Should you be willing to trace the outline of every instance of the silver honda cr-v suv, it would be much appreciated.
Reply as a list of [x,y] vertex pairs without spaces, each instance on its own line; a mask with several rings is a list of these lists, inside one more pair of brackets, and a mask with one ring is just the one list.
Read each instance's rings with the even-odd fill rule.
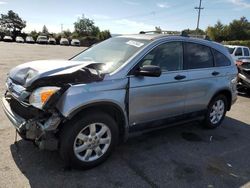
[[216,128],[221,124],[227,111],[236,100],[237,69],[228,51],[221,45],[212,41],[184,36],[175,36],[140,34],[137,35],[121,36],[109,39],[94,46],[82,52],[69,60],[61,61],[56,60],[31,62],[17,66],[9,72],[6,84],[7,90],[2,100],[4,111],[22,138],[33,141],[40,149],[58,149],[63,159],[67,165],[80,168],[91,168],[103,162],[110,154],[119,141],[126,139],[131,132],[152,129],[200,119],[207,128]]

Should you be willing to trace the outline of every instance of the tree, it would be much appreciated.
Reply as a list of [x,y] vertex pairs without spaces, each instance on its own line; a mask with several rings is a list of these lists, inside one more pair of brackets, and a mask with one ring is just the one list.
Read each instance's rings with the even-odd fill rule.
[[102,31],[97,34],[97,38],[101,41],[105,40],[111,37],[111,35],[109,31],[110,30],[106,30]]
[[234,20],[228,25],[224,25],[219,21],[213,26],[208,27],[206,31],[209,37],[213,40],[220,42],[224,41],[239,40],[249,40],[250,38],[250,22],[244,17],[243,17],[238,20]]
[[243,40],[250,39],[250,22],[245,18],[247,17],[241,17],[240,20],[234,20],[229,24],[228,28],[229,36],[231,40]]
[[22,20],[19,16],[18,14],[11,10],[9,10],[7,14],[1,14],[0,22],[0,26],[4,29],[6,29],[10,31],[14,34],[19,32],[20,33],[22,29],[26,27],[26,21]]
[[206,31],[208,36],[213,40],[220,42],[225,41],[223,40],[228,40],[228,27],[227,25],[223,25],[220,21],[216,21],[218,22],[213,26],[215,27],[208,27]]
[[71,37],[71,33],[69,29],[68,28],[65,32],[64,30],[62,36],[66,38],[70,38]]
[[42,34],[48,35],[49,33],[48,29],[47,28],[45,24],[42,29]]
[[200,29],[196,30],[198,29],[194,30],[186,29],[181,32],[183,32],[187,33],[185,34],[194,35],[205,35],[206,33],[202,30]]
[[39,34],[35,31],[37,30],[32,30],[34,31],[31,31],[29,35],[33,37],[34,40],[36,40]]
[[75,32],[77,33],[79,37],[88,36],[92,35],[94,32],[94,35],[95,33],[96,35],[99,30],[99,28],[94,25],[94,21],[87,18],[86,19],[84,15],[83,14],[81,18],[78,18],[77,22],[74,23]]
[[161,34],[162,32],[162,30],[159,25],[159,27],[156,26],[155,29],[155,33]]

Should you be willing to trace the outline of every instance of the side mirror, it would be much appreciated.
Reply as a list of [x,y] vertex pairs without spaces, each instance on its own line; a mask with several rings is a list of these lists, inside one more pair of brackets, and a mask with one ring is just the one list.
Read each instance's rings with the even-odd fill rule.
[[140,69],[137,73],[136,75],[140,76],[155,77],[159,77],[161,74],[161,68],[159,66],[149,65],[144,65],[144,66],[140,68]]

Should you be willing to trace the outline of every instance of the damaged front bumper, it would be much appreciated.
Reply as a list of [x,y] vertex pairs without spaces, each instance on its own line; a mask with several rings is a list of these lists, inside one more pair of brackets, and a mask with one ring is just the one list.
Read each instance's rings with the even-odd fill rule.
[[55,135],[56,132],[59,125],[62,121],[62,120],[61,116],[57,113],[56,112],[51,114],[50,117],[44,117],[44,118],[39,116],[31,119],[26,119],[17,114],[11,107],[10,103],[6,97],[2,97],[2,103],[3,109],[5,113],[9,120],[10,120],[21,137],[25,139],[34,141],[39,147],[40,149],[55,150],[58,148],[58,141]]
[[26,120],[21,117],[18,115],[13,111],[12,110],[9,103],[8,102],[5,97],[2,97],[2,103],[3,109],[8,118],[12,123],[14,125],[18,132],[23,132],[25,128],[26,123],[27,124]]

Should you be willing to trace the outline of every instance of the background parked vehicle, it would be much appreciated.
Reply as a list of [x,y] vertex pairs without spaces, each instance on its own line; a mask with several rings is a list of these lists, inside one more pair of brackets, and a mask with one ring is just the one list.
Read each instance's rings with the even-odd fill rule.
[[32,43],[31,44],[35,43],[35,42],[32,36],[27,36],[25,40],[27,44],[28,43]]
[[238,68],[238,83],[237,88],[240,93],[248,93],[250,96],[250,57],[248,58],[242,59],[238,61],[237,62],[236,64]]
[[56,45],[56,39],[52,37],[51,36],[48,40],[48,44],[51,44]]
[[48,41],[47,36],[38,36],[37,41],[35,41],[39,44],[48,44]]
[[24,43],[24,39],[20,36],[17,36],[15,40],[17,43]]
[[247,59],[245,58],[250,58],[250,51],[248,47],[244,46],[229,45],[225,45],[227,48],[232,57],[235,62],[238,60]]
[[10,36],[4,36],[3,41],[6,42],[13,42],[13,38]]
[[69,45],[69,40],[66,38],[61,38],[60,41],[60,45]]
[[71,45],[74,46],[80,46],[80,40],[76,39],[72,39],[71,41]]

